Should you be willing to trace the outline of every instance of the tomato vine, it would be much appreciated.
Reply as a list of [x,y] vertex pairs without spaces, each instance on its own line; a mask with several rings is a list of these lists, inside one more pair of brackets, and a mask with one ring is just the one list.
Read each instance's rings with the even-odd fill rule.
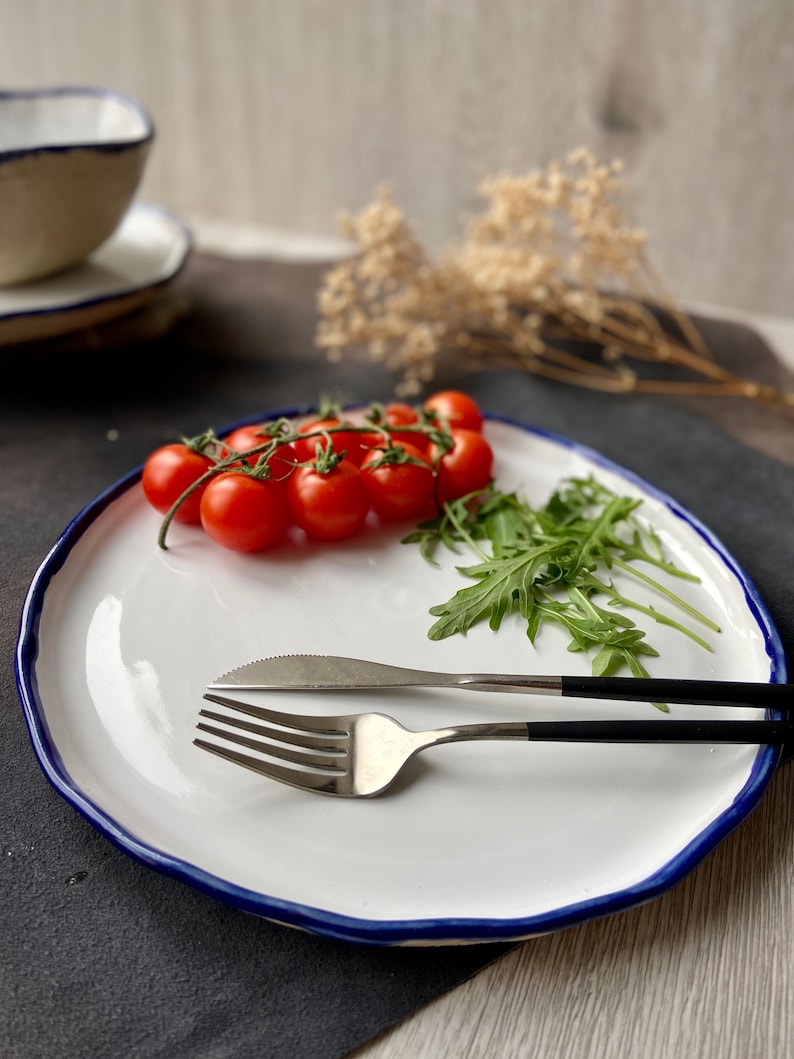
[[[483,485],[483,475],[490,477],[493,455],[489,442],[477,431],[477,459],[469,455],[470,441],[450,423],[455,391],[443,391],[443,407],[413,407],[401,402],[373,403],[352,417],[333,404],[322,404],[315,415],[296,419],[285,417],[239,428],[223,438],[210,429],[152,453],[143,467],[143,488],[149,502],[163,515],[157,545],[166,550],[169,530],[173,521],[200,523],[217,543],[235,550],[263,550],[279,544],[286,532],[257,532],[254,522],[280,522],[280,514],[269,509],[281,504],[275,494],[251,488],[250,482],[276,482],[284,486],[289,520],[315,539],[339,540],[360,531],[371,509],[383,521],[427,516],[430,501],[437,511],[448,497]],[[472,399],[460,392],[459,398],[472,422]],[[357,517],[346,518],[344,508],[353,504]],[[223,476],[223,491],[209,485]],[[344,491],[338,486],[344,476],[348,481]]]

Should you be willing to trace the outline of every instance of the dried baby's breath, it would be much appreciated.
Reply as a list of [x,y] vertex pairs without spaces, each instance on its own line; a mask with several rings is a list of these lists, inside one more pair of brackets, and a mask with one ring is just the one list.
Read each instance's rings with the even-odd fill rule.
[[[603,165],[582,148],[564,160],[522,176],[490,175],[478,188],[486,207],[467,223],[462,241],[431,256],[385,187],[360,214],[341,218],[341,228],[357,251],[327,272],[320,290],[317,342],[336,361],[351,347],[362,348],[399,375],[398,391],[407,396],[416,394],[433,379],[443,356],[461,368],[492,367],[513,368],[603,391],[737,396],[794,405],[794,396],[735,376],[714,361],[690,319],[675,307],[649,266],[646,255],[647,233],[627,222],[620,162]],[[648,375],[648,365],[679,369],[673,378]]]

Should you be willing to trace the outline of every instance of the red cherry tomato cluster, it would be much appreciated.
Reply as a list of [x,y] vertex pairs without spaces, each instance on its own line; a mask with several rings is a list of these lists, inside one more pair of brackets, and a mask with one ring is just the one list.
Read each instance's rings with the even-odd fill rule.
[[342,412],[325,412],[297,424],[286,420],[240,428],[221,440],[210,432],[183,443],[167,445],[152,453],[143,468],[142,485],[147,501],[164,516],[160,544],[171,521],[200,524],[214,542],[233,551],[252,552],[273,548],[285,538],[291,525],[300,527],[310,539],[327,542],[349,538],[361,530],[371,511],[384,521],[432,518],[446,502],[487,487],[492,475],[493,451],[481,431],[484,418],[475,401],[461,391],[441,391],[416,408],[402,402],[371,406],[363,418],[347,419]]

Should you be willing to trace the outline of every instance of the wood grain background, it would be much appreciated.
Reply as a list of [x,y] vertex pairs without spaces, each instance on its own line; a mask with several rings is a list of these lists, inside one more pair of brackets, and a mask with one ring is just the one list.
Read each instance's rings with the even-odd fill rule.
[[398,201],[432,247],[455,239],[463,216],[477,206],[476,184],[487,171],[523,172],[586,144],[602,158],[624,158],[637,222],[649,229],[651,257],[675,293],[684,299],[790,316],[794,283],[794,137],[794,4],[789,0],[532,0],[2,0],[0,7],[0,88],[82,82],[110,85],[139,95],[155,119],[158,138],[140,195],[174,209],[200,233],[218,222],[298,235],[335,236],[338,210],[362,208],[382,181],[390,183]]

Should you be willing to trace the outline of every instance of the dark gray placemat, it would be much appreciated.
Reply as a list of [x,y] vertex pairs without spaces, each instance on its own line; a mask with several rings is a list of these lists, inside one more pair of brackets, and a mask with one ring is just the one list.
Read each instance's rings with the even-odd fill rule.
[[[12,656],[25,589],[51,543],[82,506],[172,436],[225,425],[263,409],[311,403],[328,386],[356,401],[389,397],[393,380],[369,364],[351,363],[332,369],[303,347],[289,349],[296,336],[285,323],[250,356],[256,313],[248,324],[219,308],[210,321],[199,316],[166,340],[120,354],[112,372],[107,354],[75,351],[58,359],[39,352],[9,360],[0,401],[0,587],[2,658],[0,826],[0,1012],[0,1054],[9,1059],[136,1057],[233,1057],[329,1059],[345,1054],[435,996],[441,994],[506,950],[505,945],[388,950],[344,944],[303,934],[234,911],[122,855],[57,795],[40,772],[28,741],[13,682]],[[714,529],[752,578],[765,600],[790,653],[794,644],[794,471],[737,442],[715,425],[663,400],[604,397],[523,377],[492,373],[437,381],[464,385],[492,412],[512,416],[589,444],[668,491]],[[235,357],[235,344],[246,346],[246,356]]]

